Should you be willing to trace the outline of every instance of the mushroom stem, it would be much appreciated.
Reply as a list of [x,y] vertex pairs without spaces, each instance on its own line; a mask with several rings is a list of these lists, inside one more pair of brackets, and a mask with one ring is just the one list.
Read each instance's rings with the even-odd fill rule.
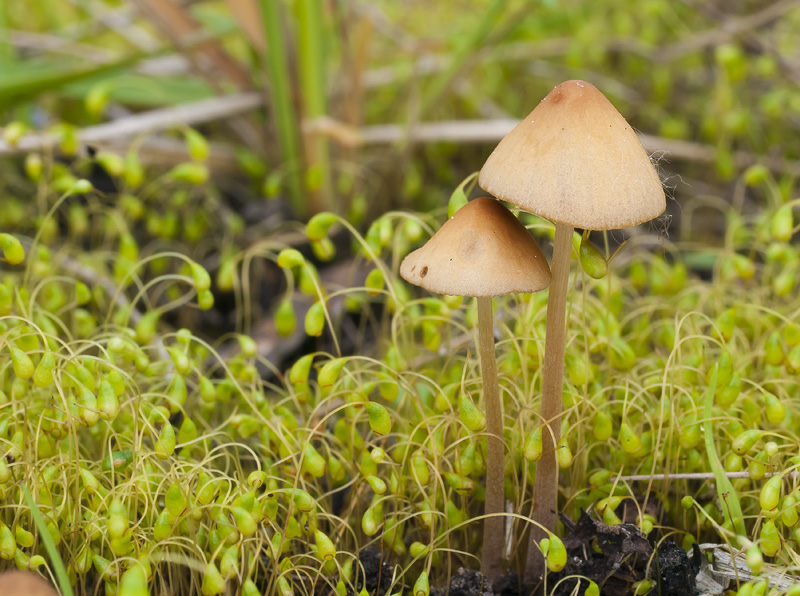
[[541,526],[532,525],[523,580],[524,593],[528,593],[541,579],[545,572],[545,559],[536,543],[548,536],[547,531],[554,532],[556,528],[557,513],[558,471],[556,447],[560,438],[565,350],[565,316],[573,232],[574,226],[556,222],[553,258],[551,267],[552,279],[549,291],[547,310],[545,352],[542,391],[542,418],[546,425],[542,432],[543,454],[537,465],[534,487],[532,520]]
[[496,363],[493,327],[492,297],[477,297],[478,317],[479,351],[487,420],[487,471],[486,482],[485,515],[490,516],[484,519],[482,561],[482,571],[484,576],[494,581],[500,578],[503,571],[504,531],[505,525],[503,516],[505,499],[504,494],[504,452],[502,403],[500,399]]

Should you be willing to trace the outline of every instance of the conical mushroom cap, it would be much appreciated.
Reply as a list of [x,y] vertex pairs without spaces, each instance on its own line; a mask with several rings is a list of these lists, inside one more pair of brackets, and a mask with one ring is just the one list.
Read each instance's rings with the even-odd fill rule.
[[530,212],[554,221],[592,230],[616,229],[634,226],[652,219],[664,212],[666,205],[665,196],[659,177],[633,129],[602,93],[588,82],[572,80],[558,85],[539,103],[535,109],[502,140],[487,160],[480,173],[479,184],[485,190]]
[[408,255],[401,264],[400,274],[406,281],[434,292],[448,295],[490,297],[513,293],[526,293],[539,291],[549,286],[551,275],[547,261],[530,233],[508,209],[495,199],[483,197],[469,202],[455,213],[430,239],[424,246]]

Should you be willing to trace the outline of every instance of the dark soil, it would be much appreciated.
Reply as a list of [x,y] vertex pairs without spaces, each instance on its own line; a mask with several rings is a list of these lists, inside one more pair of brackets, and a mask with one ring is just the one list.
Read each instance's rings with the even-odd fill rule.
[[510,572],[499,579],[494,585],[494,591],[497,596],[519,596],[519,582],[516,573]]
[[[492,582],[484,578],[479,571],[470,569],[459,568],[454,576],[450,577],[449,588],[449,592],[450,596],[495,596],[492,587]],[[445,596],[445,590],[431,590],[432,596]]]
[[[567,566],[554,578],[554,584],[561,576],[580,575],[590,579],[599,585],[603,596],[631,596],[635,582],[650,578],[655,580],[651,596],[693,596],[697,593],[695,578],[698,571],[699,553],[694,553],[691,561],[683,549],[673,541],[664,541],[657,545],[655,556],[653,546],[634,524],[609,525],[594,519],[583,511],[577,522],[562,518],[570,531],[563,541],[568,552]],[[571,580],[563,582],[553,594],[559,596],[582,595],[590,584],[585,580]],[[578,592],[573,591],[580,582]]]
[[653,576],[658,577],[660,588],[656,593],[662,596],[675,596],[694,595],[696,591],[696,576],[699,570],[700,553],[699,548],[695,543],[693,555],[691,562],[684,550],[673,541],[665,541],[658,546],[657,573],[652,573]]
[[[505,575],[495,582],[483,577],[479,571],[470,569],[459,568],[455,575],[451,577],[449,584],[449,596],[519,596],[519,585],[517,575],[512,572]],[[431,588],[431,596],[444,596],[447,592],[443,589]]]
[[[697,592],[695,578],[699,570],[700,552],[695,544],[691,558],[676,542],[665,540],[654,547],[633,523],[609,525],[595,519],[584,511],[576,522],[562,515],[568,534],[563,540],[568,553],[567,564],[561,572],[548,574],[548,596],[583,596],[591,579],[600,587],[602,596],[632,596],[634,583],[648,578],[655,580],[649,596],[695,596]],[[431,587],[431,596],[522,596],[516,574],[510,573],[493,583],[476,570],[460,568],[450,579],[448,588]],[[371,596],[386,596],[391,584],[392,568],[377,548],[371,547],[360,551],[359,558],[364,574],[355,580],[359,591],[365,585]],[[563,578],[577,575],[587,579],[569,578],[551,590]]]
[[355,583],[358,594],[365,586],[370,596],[383,596],[387,594],[392,582],[393,567],[387,562],[388,554],[383,552],[374,546],[370,546],[359,551],[359,561],[360,565],[356,572]]
[[[571,530],[563,540],[568,554],[566,567],[551,579],[555,584],[561,577],[572,575],[580,575],[593,581],[600,586],[604,596],[627,596],[632,593],[632,584],[646,578],[647,568],[653,549],[648,541],[634,524],[609,525],[591,518],[586,512],[582,512],[581,516],[576,523],[563,516],[564,524]],[[585,580],[572,579],[561,583],[553,594],[557,596],[565,596],[575,594],[576,585],[580,584],[577,594],[583,594],[589,583]]]

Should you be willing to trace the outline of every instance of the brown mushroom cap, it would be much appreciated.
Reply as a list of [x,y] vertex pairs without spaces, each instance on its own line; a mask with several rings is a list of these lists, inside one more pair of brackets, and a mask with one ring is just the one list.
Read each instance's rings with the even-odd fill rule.
[[0,574],[0,595],[5,596],[57,596],[55,589],[46,581],[34,573],[13,570]]
[[409,282],[437,293],[462,296],[491,297],[515,292],[524,293],[540,291],[549,285],[551,276],[547,261],[530,233],[508,209],[495,199],[483,197],[469,202],[455,213],[430,239],[424,246],[408,255],[401,264],[400,275]]
[[571,80],[556,86],[521,123],[516,126],[499,144],[483,166],[479,178],[480,186],[497,197],[515,204],[525,210],[553,221],[591,230],[617,229],[634,226],[652,219],[664,212],[666,205],[665,196],[659,177],[633,129],[602,93],[591,84],[583,81]]

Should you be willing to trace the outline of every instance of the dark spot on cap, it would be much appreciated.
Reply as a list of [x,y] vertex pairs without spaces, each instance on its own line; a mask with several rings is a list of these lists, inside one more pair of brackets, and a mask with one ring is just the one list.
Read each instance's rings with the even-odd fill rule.
[[426,266],[425,266],[421,269],[420,273],[420,277],[423,278],[427,275],[428,271],[428,267]]
[[559,103],[563,97],[561,93],[558,93],[554,95],[552,100],[554,104],[555,103]]
[[415,270],[416,269],[416,265],[412,266],[412,267],[410,271],[413,273]]

